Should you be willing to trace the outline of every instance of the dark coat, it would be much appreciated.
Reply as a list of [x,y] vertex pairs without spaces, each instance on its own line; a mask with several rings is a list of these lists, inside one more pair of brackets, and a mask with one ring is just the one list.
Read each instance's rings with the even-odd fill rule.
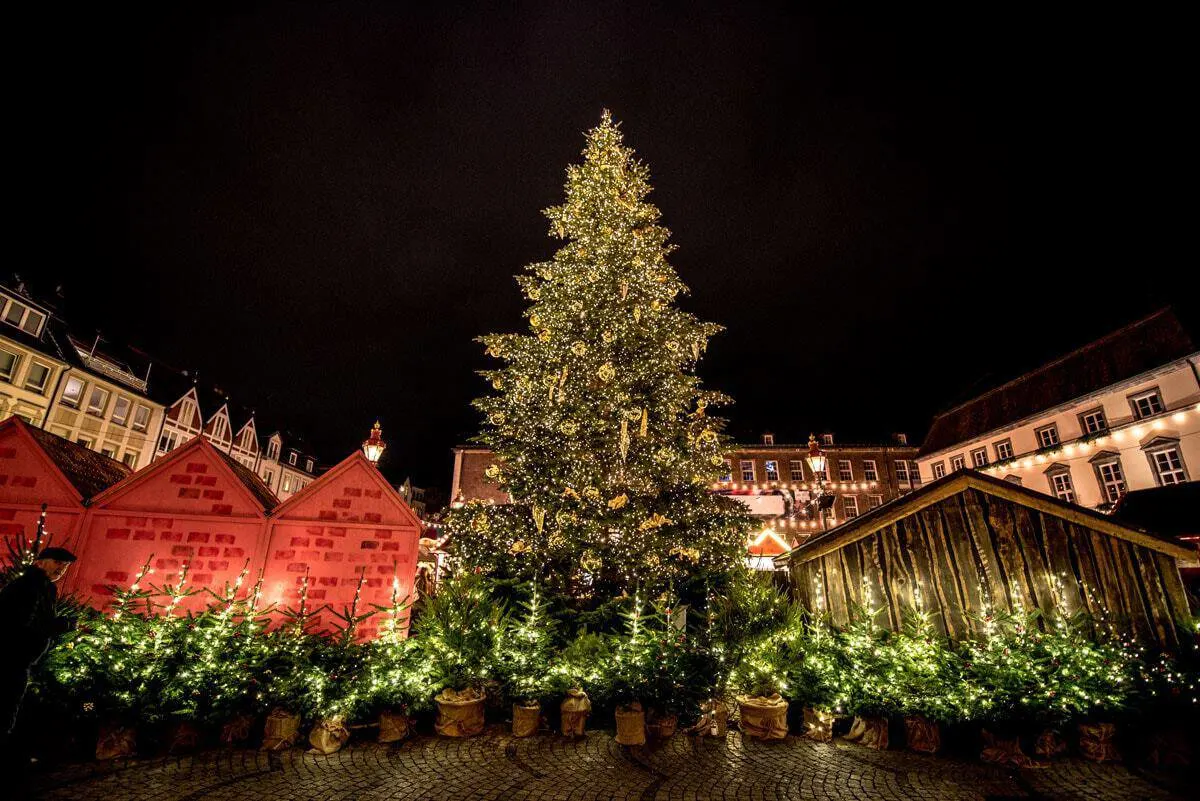
[[57,588],[42,569],[30,566],[23,574],[0,589],[0,629],[5,635],[0,642],[0,660],[11,665],[29,667],[40,659],[55,636],[62,632],[64,628],[56,616]]

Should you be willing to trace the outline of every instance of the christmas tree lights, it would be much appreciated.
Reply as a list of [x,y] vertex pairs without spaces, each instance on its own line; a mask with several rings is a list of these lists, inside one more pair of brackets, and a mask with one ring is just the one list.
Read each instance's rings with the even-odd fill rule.
[[515,499],[511,505],[468,504],[450,515],[448,524],[464,564],[496,576],[517,575],[537,581],[554,594],[569,594],[581,609],[642,589],[655,596],[669,587],[694,607],[703,605],[705,585],[720,580],[740,562],[752,521],[741,505],[706,491],[722,467],[723,421],[708,413],[726,397],[703,389],[693,371],[717,325],[704,323],[673,305],[686,288],[666,260],[672,249],[658,209],[648,202],[650,172],[623,143],[619,128],[605,111],[600,125],[588,132],[582,163],[568,167],[565,203],[546,210],[553,236],[565,241],[551,261],[535,264],[517,280],[529,301],[527,334],[486,335],[481,341],[504,366],[484,373],[496,393],[475,402],[485,419],[480,441],[492,448],[498,460],[485,473]]

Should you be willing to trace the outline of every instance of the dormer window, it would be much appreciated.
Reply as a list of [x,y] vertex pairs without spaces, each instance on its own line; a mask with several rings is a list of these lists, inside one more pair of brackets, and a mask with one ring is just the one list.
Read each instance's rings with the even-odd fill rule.
[[288,462],[292,465],[296,465],[297,461],[297,456],[294,451],[289,453],[288,458]]
[[774,445],[775,443],[774,435],[771,433],[764,433],[762,436],[762,443],[765,445]]
[[307,472],[313,472],[314,463],[312,459],[307,459],[305,464],[305,468]]
[[267,453],[267,459],[277,460],[279,451],[279,441],[277,440],[273,439],[269,441]]
[[3,308],[3,318],[5,322],[24,331],[33,336],[39,336],[45,319],[44,315],[15,300],[7,300],[7,304],[0,303]]

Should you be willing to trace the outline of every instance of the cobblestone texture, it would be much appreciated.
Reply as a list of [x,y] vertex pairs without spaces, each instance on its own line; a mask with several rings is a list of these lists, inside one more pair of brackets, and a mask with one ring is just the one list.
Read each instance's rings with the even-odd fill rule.
[[770,801],[789,799],[1076,799],[1167,799],[1175,797],[1161,784],[1123,766],[1064,760],[1044,769],[1014,771],[981,764],[895,751],[880,752],[845,743],[820,744],[793,737],[778,743],[745,742],[735,731],[724,741],[676,736],[658,747],[626,749],[616,744],[608,732],[592,732],[576,742],[549,735],[516,740],[497,727],[476,739],[456,740],[422,736],[391,746],[358,743],[326,758],[295,749],[276,755],[247,750],[206,752],[186,757],[75,765],[32,778],[25,792],[29,797],[52,799],[186,801],[259,798],[280,801],[307,799],[397,799],[427,801],[455,799],[496,799],[500,801],[696,801],[703,799]]

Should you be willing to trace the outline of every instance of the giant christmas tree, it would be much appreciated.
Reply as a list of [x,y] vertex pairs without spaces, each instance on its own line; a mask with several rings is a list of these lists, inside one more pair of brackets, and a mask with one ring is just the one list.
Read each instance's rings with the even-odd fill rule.
[[496,459],[486,474],[514,498],[510,506],[470,504],[451,515],[451,531],[465,565],[501,577],[534,579],[586,607],[623,594],[654,598],[665,592],[696,604],[716,591],[743,557],[749,521],[740,504],[705,491],[723,466],[722,420],[709,414],[726,397],[702,389],[694,371],[709,337],[721,329],[675,307],[674,300],[687,289],[667,262],[669,231],[659,223],[660,211],[648,201],[649,171],[622,142],[622,133],[606,111],[599,125],[587,134],[583,163],[568,167],[565,202],[544,212],[551,222],[551,235],[566,242],[550,261],[531,265],[518,281],[528,300],[529,333],[482,336],[488,354],[505,364],[483,374],[496,392],[475,402],[485,419],[479,441],[493,449]]

